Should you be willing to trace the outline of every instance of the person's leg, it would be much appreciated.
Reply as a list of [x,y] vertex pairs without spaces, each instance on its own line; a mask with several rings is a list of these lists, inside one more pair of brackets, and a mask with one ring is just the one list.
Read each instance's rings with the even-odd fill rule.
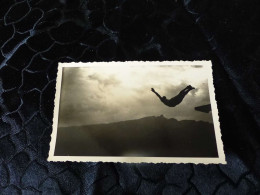
[[186,90],[183,90],[179,93],[183,96],[186,96],[189,92],[191,89],[184,89]]
[[188,93],[190,90],[191,89],[185,89],[187,88],[184,89],[176,96],[170,99],[170,101],[169,101],[172,107],[173,107],[181,103],[184,98]]
[[169,101],[171,105],[171,107],[173,107],[181,103],[184,98],[189,92],[190,91],[194,89],[192,86],[187,86],[186,88],[181,91],[178,95],[170,99],[170,101]]
[[189,85],[189,87],[191,90],[196,88],[192,87],[194,86]]
[[182,90],[181,90],[179,94],[182,94],[187,92],[188,91],[189,92],[191,88],[190,84],[189,86],[188,86]]

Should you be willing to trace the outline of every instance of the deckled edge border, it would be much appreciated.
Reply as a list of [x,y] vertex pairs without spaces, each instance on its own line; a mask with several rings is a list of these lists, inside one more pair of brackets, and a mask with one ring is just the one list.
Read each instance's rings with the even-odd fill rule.
[[[78,162],[103,162],[126,163],[172,163],[181,164],[185,163],[202,164],[226,164],[224,149],[220,127],[219,119],[219,115],[217,107],[217,103],[215,97],[215,90],[213,82],[213,72],[212,65],[211,61],[202,61],[129,61],[117,62],[113,61],[109,62],[79,62],[63,63],[59,63],[58,68],[56,84],[56,90],[54,102],[54,110],[52,130],[50,146],[49,155],[47,160],[54,162],[63,162],[67,161]],[[90,67],[97,66],[116,65],[120,65],[131,63],[131,65],[194,65],[202,65],[208,67],[208,85],[212,110],[212,114],[214,126],[217,147],[219,158],[207,158],[173,157],[122,157],[104,156],[106,157],[98,156],[54,156],[56,142],[58,122],[59,108],[59,104],[60,100],[62,79],[62,73],[63,67]]]

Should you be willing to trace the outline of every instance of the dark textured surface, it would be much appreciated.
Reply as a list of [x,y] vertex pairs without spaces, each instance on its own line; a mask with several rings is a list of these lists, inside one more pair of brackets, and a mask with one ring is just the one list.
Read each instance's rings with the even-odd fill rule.
[[[259,37],[260,6],[258,0],[247,1],[237,0],[226,1],[222,0],[211,1],[207,0],[197,1],[193,0],[175,1],[125,0],[121,1],[113,0],[108,1],[94,0],[89,1],[67,0],[30,0],[26,1],[2,0],[0,4],[0,44],[1,48],[0,61],[0,99],[1,105],[0,116],[0,194],[61,194],[136,194],[255,194],[260,193],[260,140],[259,131],[260,127],[259,74],[260,52]],[[164,60],[199,60],[202,59],[213,60],[214,79],[224,145],[227,158],[228,165],[156,164],[136,164],[92,163],[51,163],[46,161],[48,154],[52,120],[54,89],[58,61],[87,61]]]

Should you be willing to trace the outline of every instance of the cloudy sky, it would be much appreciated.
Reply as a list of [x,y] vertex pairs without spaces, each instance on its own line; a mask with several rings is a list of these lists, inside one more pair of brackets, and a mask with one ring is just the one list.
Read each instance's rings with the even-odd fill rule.
[[[207,80],[207,72],[203,67],[197,66],[133,66],[125,65],[114,67],[107,66],[87,67],[69,67],[63,68],[62,88],[59,115],[59,127],[70,126],[77,126],[91,124],[107,123],[127,120],[136,119],[148,116],[156,116],[163,115],[167,118],[174,118],[178,120],[199,120],[212,122],[211,114],[195,111],[193,107],[210,104]],[[155,94],[151,92],[152,86],[161,96],[165,96],[169,99],[176,95],[188,85],[194,86],[197,90],[192,90],[184,99],[182,103],[175,107],[168,107],[163,104]]]

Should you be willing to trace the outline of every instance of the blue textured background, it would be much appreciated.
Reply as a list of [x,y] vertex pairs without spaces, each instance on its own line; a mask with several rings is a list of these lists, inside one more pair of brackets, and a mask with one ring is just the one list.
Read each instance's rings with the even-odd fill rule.
[[[88,1],[48,0],[0,0],[0,7],[0,103],[0,194],[150,194],[259,194],[260,161],[260,138],[259,134],[260,120],[260,106],[259,93],[260,33],[259,29],[260,13],[260,5],[258,0],[247,1],[237,0],[226,1],[222,0],[186,0],[182,1],[158,0],[94,0]],[[58,61],[101,61],[150,60],[203,60],[213,60],[214,81],[224,144],[228,165],[156,164],[78,163],[51,163],[46,161],[48,154],[52,122],[52,117],[57,65]]]

